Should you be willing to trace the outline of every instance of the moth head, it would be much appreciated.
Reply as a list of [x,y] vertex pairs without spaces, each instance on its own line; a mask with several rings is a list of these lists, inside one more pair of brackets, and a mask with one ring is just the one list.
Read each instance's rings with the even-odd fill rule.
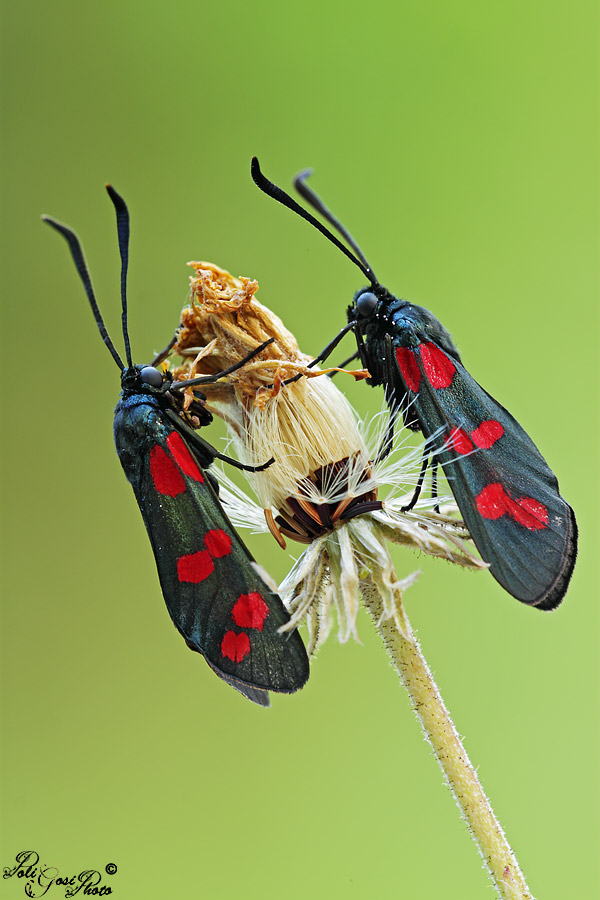
[[134,365],[123,370],[121,378],[121,386],[124,391],[138,391],[150,393],[163,393],[170,387],[172,380],[172,374],[168,371],[164,372],[154,366],[148,365]]
[[356,292],[353,299],[353,303],[349,308],[349,321],[363,322],[381,314],[383,304],[395,299],[393,296],[384,286],[377,282],[364,287]]
[[355,294],[354,301],[354,310],[357,317],[366,318],[370,318],[373,314],[379,303],[379,298],[374,292],[372,288],[367,287],[360,290]]

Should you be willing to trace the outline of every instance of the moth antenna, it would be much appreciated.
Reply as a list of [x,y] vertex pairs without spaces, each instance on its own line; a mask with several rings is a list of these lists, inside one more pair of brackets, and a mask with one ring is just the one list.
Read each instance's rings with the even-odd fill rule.
[[122,312],[122,328],[127,364],[131,369],[132,359],[128,329],[127,294],[127,282],[129,247],[130,229],[130,218],[128,209],[124,200],[111,185],[107,184],[106,189],[115,208],[117,223],[118,242],[121,259],[121,290]]
[[379,283],[372,269],[360,247],[350,233],[337,218],[328,208],[317,194],[306,183],[306,179],[312,175],[313,170],[309,168],[304,170],[296,175],[294,179],[294,186],[300,195],[320,214],[332,225],[349,245],[363,265],[364,269],[372,284]]
[[265,177],[261,171],[257,157],[253,157],[251,164],[251,175],[256,185],[266,194],[291,210],[311,224],[348,257],[363,273],[372,285],[377,286],[378,282],[371,267],[356,256],[328,229],[310,213],[302,207],[289,195],[279,187]]
[[76,268],[82,282],[98,328],[103,340],[121,371],[125,368],[120,356],[115,347],[108,333],[97,303],[88,269],[84,257],[82,247],[76,234],[67,226],[44,214],[41,219],[63,236],[68,245]]

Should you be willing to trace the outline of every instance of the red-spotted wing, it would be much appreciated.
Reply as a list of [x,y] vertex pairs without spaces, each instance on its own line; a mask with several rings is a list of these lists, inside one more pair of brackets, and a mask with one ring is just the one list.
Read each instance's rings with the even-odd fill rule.
[[115,415],[115,438],[120,459],[137,498],[154,552],[162,589],[171,618],[190,648],[200,652],[218,675],[254,702],[268,706],[267,691],[292,692],[302,687],[308,677],[308,661],[303,643],[298,633],[278,634],[278,628],[290,620],[281,600],[257,573],[251,556],[227,518],[207,475],[198,464],[193,452],[179,432],[146,394],[139,394],[122,398]]
[[397,371],[424,436],[432,440],[462,515],[483,559],[490,564],[490,571],[503,587],[521,601],[545,609],[553,609],[562,599],[575,562],[577,530],[573,511],[560,495],[557,479],[532,441],[514,418],[473,379],[456,358],[452,358],[434,341],[424,341],[412,349],[394,344]]

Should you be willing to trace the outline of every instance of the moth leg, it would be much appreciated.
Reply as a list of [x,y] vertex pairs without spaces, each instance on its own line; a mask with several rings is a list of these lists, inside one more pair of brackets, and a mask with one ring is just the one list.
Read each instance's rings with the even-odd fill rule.
[[[360,358],[360,354],[358,350],[349,357],[340,363],[338,364],[337,368],[341,369],[356,359]],[[327,373],[328,378],[333,378],[339,372],[331,372]]]
[[215,458],[228,463],[233,466],[241,470],[249,472],[259,472],[263,471],[269,467],[275,462],[275,458],[271,457],[267,462],[257,466],[246,465],[226,455],[222,454],[215,450],[214,453]]
[[151,366],[155,368],[163,362],[176,342],[177,338],[177,330],[173,337],[170,341],[155,357],[150,364]]
[[267,468],[276,461],[273,457],[266,462],[258,466],[250,466],[242,463],[221,453],[189,426],[171,409],[165,409],[164,414],[195,452],[198,462],[203,469],[208,468],[215,458],[227,462],[235,467],[244,471],[259,472]]
[[[432,460],[431,492],[432,499],[437,500],[438,494],[438,478],[437,480],[438,460]],[[440,510],[439,503],[436,503],[433,508],[435,513],[440,514]]]
[[[421,468],[418,481],[410,501],[407,505],[401,507],[401,512],[406,512],[412,510],[416,503],[420,495],[422,488],[426,471],[429,461],[429,448],[426,447],[423,452]],[[435,467],[436,463],[433,463],[436,480],[436,492],[435,496],[437,496],[437,473]]]
[[[396,402],[394,397],[393,390],[390,386],[393,382],[392,344],[391,339],[387,336],[386,343],[386,356],[383,362],[386,372],[386,376],[384,384],[385,396],[386,403],[389,409],[389,418],[387,423],[385,436],[377,453],[376,458],[376,463],[387,457],[391,451],[393,444],[394,431],[400,408]],[[361,333],[357,331],[357,335],[359,347],[358,351],[363,360],[364,346]]]
[[[355,323],[350,321],[323,350],[320,354],[307,365],[307,368],[311,368],[328,358],[328,357],[342,339],[350,330],[354,329]],[[286,385],[293,383],[303,377],[303,373],[298,373],[298,374],[284,381],[283,384]],[[354,356],[349,358],[354,359]]]
[[184,381],[177,382],[170,387],[171,392],[180,391],[188,387],[203,384],[212,384],[216,382],[221,378],[230,374],[240,369],[268,346],[274,342],[275,338],[271,337],[258,346],[243,358],[220,372],[210,375],[200,376]]
[[368,356],[365,345],[362,333],[359,328],[356,328],[355,331],[358,347],[358,354],[364,367],[368,369]]
[[386,428],[385,435],[375,457],[375,462],[378,463],[387,457],[391,451],[393,445],[394,431],[399,411],[398,406],[390,406],[390,413]]
[[273,456],[266,462],[257,466],[253,466],[241,463],[237,460],[219,452],[210,444],[195,432],[191,429],[185,428],[185,439],[194,446],[203,454],[210,454],[211,462],[215,458],[228,463],[233,466],[241,470],[251,472],[260,472],[272,465],[275,461]]

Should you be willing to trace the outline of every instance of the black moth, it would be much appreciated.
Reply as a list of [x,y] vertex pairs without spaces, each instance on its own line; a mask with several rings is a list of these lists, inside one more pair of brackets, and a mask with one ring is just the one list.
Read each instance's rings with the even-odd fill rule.
[[305,182],[311,170],[299,174],[293,183],[298,191],[346,241],[351,251],[325,226],[261,173],[257,158],[252,159],[252,177],[260,189],[308,221],[341,250],[364,273],[370,285],[358,291],[348,311],[348,323],[310,365],[323,361],[348,331],[353,330],[359,347],[356,354],[370,373],[370,385],[383,385],[390,412],[390,426],[381,453],[389,452],[396,416],[402,414],[406,426],[424,433],[426,445],[419,483],[406,510],[413,508],[418,498],[429,461],[432,466],[432,491],[436,494],[436,465],[441,463],[462,515],[476,545],[497,581],[518,600],[546,611],[558,607],[567,589],[577,553],[577,527],[573,511],[560,495],[557,479],[528,435],[506,409],[493,399],[467,372],[449,333],[427,309],[397,298],[381,285],[354,239]]
[[[289,693],[300,689],[308,679],[309,665],[303,642],[296,631],[284,636],[277,630],[290,620],[280,597],[269,588],[256,570],[252,557],[230,523],[218,498],[218,484],[212,473],[206,471],[215,458],[224,459],[241,468],[249,468],[224,456],[199,436],[178,414],[175,391],[192,384],[210,383],[239,368],[271,342],[265,342],[241,362],[221,373],[172,385],[172,376],[157,369],[160,356],[149,367],[132,364],[128,332],[126,288],[129,238],[129,215],[125,202],[110,185],[106,187],[115,208],[121,261],[122,326],[127,365],[123,363],[109,336],[97,304],[79,240],[70,228],[45,215],[43,219],[66,239],[102,338],[121,371],[121,394],[114,416],[114,437],[119,459],[135,494],[152,545],[165,601],[173,622],[191,650],[201,653],[216,674],[254,703],[269,706],[268,690]],[[195,409],[203,426],[213,418],[203,405],[204,395],[199,394]],[[255,470],[264,469],[272,460]]]

